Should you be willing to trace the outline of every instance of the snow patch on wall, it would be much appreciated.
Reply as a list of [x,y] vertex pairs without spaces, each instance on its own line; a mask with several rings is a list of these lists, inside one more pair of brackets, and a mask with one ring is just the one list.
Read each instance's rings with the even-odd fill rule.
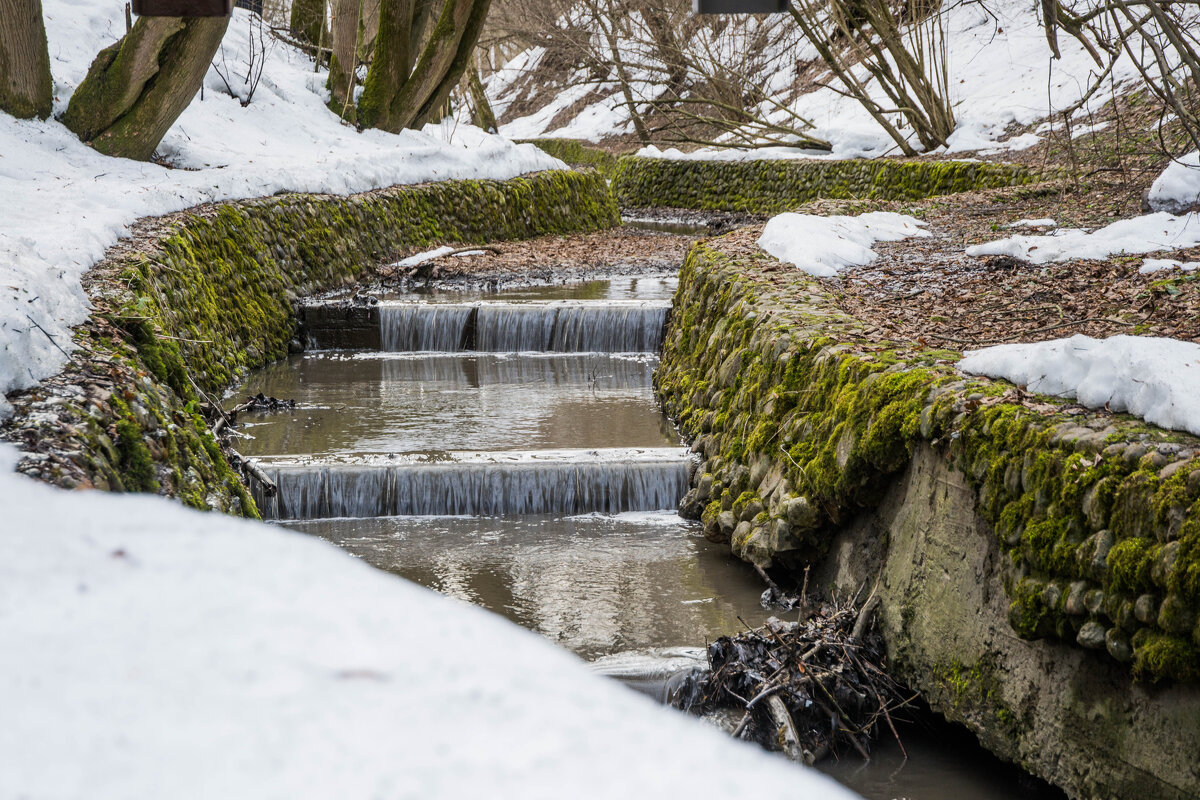
[[1074,398],[1082,405],[1133,414],[1154,425],[1200,435],[1200,345],[1176,339],[1121,335],[1103,339],[1077,335],[1069,338],[1035,343],[1006,344],[967,352],[957,366],[962,372],[1007,380],[1037,393]]
[[932,234],[922,228],[926,223],[910,216],[891,212],[872,212],[854,216],[818,216],[787,212],[769,219],[757,243],[761,248],[781,261],[792,263],[803,271],[818,277],[832,277],[850,267],[869,264],[879,256],[870,248],[876,241],[897,241],[912,237],[927,237]]

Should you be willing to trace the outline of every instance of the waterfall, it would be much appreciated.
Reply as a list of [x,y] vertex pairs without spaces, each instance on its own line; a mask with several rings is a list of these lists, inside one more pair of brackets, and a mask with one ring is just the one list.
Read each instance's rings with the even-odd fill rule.
[[265,518],[300,520],[337,517],[366,517],[412,515],[463,515],[492,516],[526,514],[576,514],[594,512],[610,513],[675,509],[688,487],[688,462],[681,453],[678,458],[634,457],[615,459],[543,461],[521,460],[496,463],[483,461],[348,465],[294,465],[264,466],[264,471],[276,484],[279,492],[273,497],[264,497],[260,485],[253,491]]
[[453,352],[472,350],[491,352],[655,352],[660,348],[669,305],[660,303],[648,304],[582,303],[383,304],[378,307],[383,348],[390,351],[436,351]]

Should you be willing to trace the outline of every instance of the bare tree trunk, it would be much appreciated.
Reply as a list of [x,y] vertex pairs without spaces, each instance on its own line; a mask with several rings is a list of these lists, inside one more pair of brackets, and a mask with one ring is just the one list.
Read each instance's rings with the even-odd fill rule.
[[467,87],[471,105],[473,122],[478,127],[490,133],[496,133],[498,129],[496,118],[486,94],[480,75],[476,58],[473,55],[467,78],[468,83]]
[[353,102],[361,12],[361,0],[333,0],[332,46],[328,84],[331,93],[330,108],[344,119],[355,119],[355,108]]
[[0,0],[0,110],[21,118],[48,118],[52,108],[52,84],[47,43],[40,0]]
[[74,93],[62,121],[83,140],[107,155],[143,160],[148,160],[166,132],[195,96],[228,25],[228,17],[185,18],[141,17],[125,37],[100,53],[92,63],[87,76]]
[[[463,24],[455,27],[453,35],[444,25],[446,7],[413,73],[414,80],[409,82],[414,106],[418,98],[423,98],[418,110],[405,124],[409,128],[440,120],[447,112],[449,99],[455,86],[459,83],[472,60],[477,42],[482,31],[491,0],[460,0],[467,8]],[[448,42],[451,38],[457,39],[452,51]],[[429,70],[422,74],[422,66],[428,64]]]
[[629,113],[637,135],[643,145],[649,144],[650,138],[647,128],[641,116],[637,110],[626,66],[621,56],[616,28],[617,22],[615,18],[608,18],[606,23],[604,10],[592,4],[590,7],[606,41],[617,76],[623,99]]
[[409,36],[415,8],[415,0],[381,0],[380,4],[378,33],[374,52],[358,106],[359,125],[397,132],[404,126],[393,118],[393,101],[396,94],[407,80],[410,69]]
[[290,28],[293,36],[302,41],[312,44],[319,44],[326,29],[326,0],[293,0],[290,18]]

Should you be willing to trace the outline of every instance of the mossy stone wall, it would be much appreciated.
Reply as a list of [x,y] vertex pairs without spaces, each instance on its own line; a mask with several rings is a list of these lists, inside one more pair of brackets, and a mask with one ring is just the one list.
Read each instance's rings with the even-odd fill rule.
[[93,271],[91,289],[97,312],[74,334],[81,353],[60,377],[13,400],[18,413],[4,435],[39,450],[52,438],[69,454],[66,461],[30,455],[22,469],[62,485],[163,493],[193,506],[257,516],[255,506],[217,447],[199,411],[203,402],[214,399],[249,370],[284,357],[296,332],[298,298],[353,282],[403,249],[450,242],[476,243],[596,230],[619,224],[619,213],[604,178],[595,172],[551,171],[506,181],[458,181],[391,188],[353,196],[287,195],[227,203],[174,216],[135,250],[123,247]]
[[1041,179],[1039,173],[1020,165],[984,162],[867,160],[761,160],[732,162],[659,159],[628,156],[618,160],[612,176],[614,190],[622,207],[649,207],[660,206],[705,210],[737,211],[763,214],[783,212],[814,199],[853,199],[914,200],[937,195],[1034,183]]
[[1062,402],[1045,398],[1023,405],[1007,383],[965,378],[952,368],[959,354],[868,341],[857,322],[841,313],[819,283],[766,257],[729,256],[718,241],[694,246],[683,269],[655,386],[666,408],[705,459],[681,510],[702,519],[708,538],[729,543],[735,555],[763,566],[800,567],[821,560],[838,528],[876,505],[919,445],[930,445],[964,475],[978,493],[977,514],[991,526],[1004,559],[995,576],[1010,598],[1010,626],[1022,637],[1059,639],[1126,665],[1141,679],[1195,681],[1200,675],[1200,487],[1200,442],[1129,418],[1064,412]]
[[542,138],[536,139],[516,140],[520,143],[532,144],[548,154],[563,161],[574,168],[594,168],[610,178],[617,162],[617,157],[602,148],[596,147],[582,140],[561,138]]

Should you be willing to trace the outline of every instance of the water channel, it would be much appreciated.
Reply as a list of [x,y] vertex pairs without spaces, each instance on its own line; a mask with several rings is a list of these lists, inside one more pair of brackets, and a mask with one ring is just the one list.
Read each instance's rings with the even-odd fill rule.
[[[494,292],[444,292],[384,299],[380,306],[382,351],[309,350],[256,373],[230,395],[263,394],[297,401],[295,411],[247,414],[238,447],[280,485],[276,498],[259,497],[264,516],[335,543],[376,567],[495,612],[568,648],[601,672],[655,695],[671,671],[699,662],[706,641],[760,624],[773,613],[759,606],[762,585],[756,574],[673,512],[687,485],[689,457],[678,434],[653,399],[651,383],[674,278],[628,278]],[[1035,795],[978,748],[946,744],[946,733],[913,728],[906,731],[907,762],[893,743],[881,742],[867,766],[856,757],[825,765],[826,771],[872,800],[1016,799]]]

